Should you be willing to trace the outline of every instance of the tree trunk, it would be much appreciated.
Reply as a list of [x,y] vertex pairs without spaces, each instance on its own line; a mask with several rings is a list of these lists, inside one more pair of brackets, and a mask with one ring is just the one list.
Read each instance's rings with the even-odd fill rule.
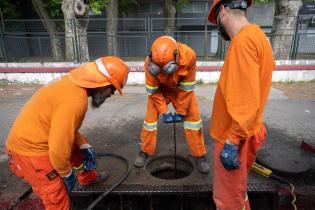
[[164,30],[165,34],[169,35],[170,36],[174,37],[175,24],[176,6],[175,8],[176,1],[172,0],[164,0],[164,20]]
[[290,52],[292,47],[296,24],[297,22],[299,9],[302,5],[302,0],[275,0],[276,6],[273,24],[271,34],[271,41],[276,59],[285,60],[290,59]]
[[88,12],[89,10],[88,5],[85,5],[82,0],[76,0],[75,4],[74,5],[74,9],[76,16],[76,28],[78,39],[79,47],[79,51],[80,61],[86,62],[89,61],[89,54],[87,36],[87,29],[89,21],[88,16]]
[[88,17],[84,18],[83,20],[83,18],[77,19],[76,24],[78,37],[79,47],[79,53],[81,61],[85,62],[89,61],[89,51],[88,46],[87,35]]
[[64,17],[65,25],[65,51],[66,51],[65,55],[66,61],[75,61],[75,55],[74,42],[75,44],[74,29],[73,24],[72,22],[75,16],[74,15],[73,5],[75,0],[63,0],[62,3],[62,9]]
[[31,0],[34,7],[41,20],[41,21],[48,32],[50,37],[50,42],[52,51],[52,55],[54,59],[54,61],[59,61],[63,60],[62,52],[61,47],[61,43],[58,36],[56,24],[49,18],[48,12],[45,8],[43,4],[42,0]]
[[107,22],[106,26],[107,42],[107,54],[110,55],[118,55],[118,51],[117,34],[117,25],[118,19],[117,21],[118,15],[118,1],[116,0],[110,0],[106,8],[106,14]]

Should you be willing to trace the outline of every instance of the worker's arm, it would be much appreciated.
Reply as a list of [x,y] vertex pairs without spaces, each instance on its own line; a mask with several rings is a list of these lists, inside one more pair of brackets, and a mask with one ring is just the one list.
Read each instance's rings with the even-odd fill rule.
[[49,147],[49,154],[50,160],[53,166],[59,174],[63,177],[69,175],[71,171],[70,156],[71,158],[71,150],[77,135],[77,131],[81,125],[85,115],[86,111],[86,104],[83,104],[80,100],[76,99],[72,99],[68,100],[64,100],[59,102],[55,108],[52,115],[51,127],[49,133],[48,143]]
[[177,102],[179,106],[176,107],[176,113],[180,114],[185,116],[192,97],[193,97],[193,92],[195,88],[196,68],[196,57],[195,53],[191,52],[190,57],[189,55],[190,61],[187,67],[188,73],[188,74],[181,78],[179,82],[177,90],[178,94]]
[[225,71],[222,77],[225,78],[222,82],[220,86],[224,96],[228,112],[232,119],[232,124],[228,133],[227,136],[233,144],[238,144],[242,139],[244,140],[250,137],[251,133],[256,126],[256,118],[260,105],[259,69],[258,58],[257,52],[255,48],[251,48],[250,45],[243,41],[239,42],[232,42],[229,50],[228,59],[226,60],[224,68],[228,68],[228,71]]
[[88,144],[88,142],[85,137],[81,135],[79,131],[78,130],[75,134],[75,138],[74,142],[76,146],[80,148],[83,144],[84,145]]
[[148,57],[145,61],[144,67],[146,84],[146,90],[149,98],[150,97],[152,99],[157,109],[160,114],[166,113],[168,110],[168,106],[167,106],[165,98],[160,90],[160,84],[159,80],[152,75],[148,70]]

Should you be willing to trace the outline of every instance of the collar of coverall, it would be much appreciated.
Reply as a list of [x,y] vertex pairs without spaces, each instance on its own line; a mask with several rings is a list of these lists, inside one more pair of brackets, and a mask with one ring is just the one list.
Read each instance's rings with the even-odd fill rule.
[[177,42],[178,46],[179,56],[178,65],[183,66],[187,65],[188,61],[187,63],[187,57],[183,51],[183,50],[181,46],[182,44],[179,42]]

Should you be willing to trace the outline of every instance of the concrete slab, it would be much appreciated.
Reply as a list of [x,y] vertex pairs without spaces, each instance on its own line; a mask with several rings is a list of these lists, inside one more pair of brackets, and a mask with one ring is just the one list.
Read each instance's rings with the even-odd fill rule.
[[[147,98],[144,86],[128,86],[124,91],[123,97],[116,95],[109,99],[98,110],[89,108],[84,122],[80,131],[90,142],[98,152],[109,152],[119,154],[129,159],[131,165],[140,148],[140,133],[146,110],[146,102]],[[212,103],[215,90],[215,86],[202,85],[197,87],[197,94],[204,127],[205,141],[209,161],[212,169],[210,174],[204,175],[198,172],[193,159],[190,155],[184,136],[183,128],[180,124],[176,124],[177,136],[177,151],[180,156],[190,159],[194,164],[194,169],[191,175],[185,178],[177,180],[163,180],[152,176],[144,169],[139,169],[132,167],[131,173],[125,182],[116,189],[114,193],[141,193],[202,192],[212,192],[213,169],[212,164],[213,141],[209,136],[209,125],[212,109]],[[292,148],[298,148],[301,138],[313,142],[315,131],[314,101],[292,100],[285,97],[281,91],[272,89],[265,113],[265,121],[268,127],[268,136],[264,148],[275,148],[279,150],[284,150],[277,144],[280,142]],[[1,98],[0,105],[0,144],[1,154],[5,152],[4,147],[5,139],[17,113],[22,106],[34,91],[6,98]],[[98,169],[102,170],[106,169],[111,173],[108,181],[92,190],[105,191],[124,171],[123,163],[112,158],[100,157]],[[24,183],[12,175],[5,162],[0,162],[0,169],[1,173],[0,180],[2,185],[8,185],[4,188],[0,189],[0,193],[14,195],[26,188]],[[157,155],[164,155],[173,154],[173,127],[159,122],[158,127],[158,136]],[[278,183],[251,172],[248,180],[250,192],[273,192]],[[296,178],[288,178],[298,183],[314,185],[315,177],[312,173]],[[77,194],[83,193],[75,188]]]

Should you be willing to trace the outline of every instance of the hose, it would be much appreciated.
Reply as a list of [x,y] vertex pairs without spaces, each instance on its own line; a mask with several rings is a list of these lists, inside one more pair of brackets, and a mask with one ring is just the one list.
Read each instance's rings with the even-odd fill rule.
[[125,180],[128,176],[131,170],[131,168],[128,160],[124,157],[116,154],[110,153],[98,153],[95,155],[100,156],[108,156],[117,158],[123,161],[126,165],[126,170],[124,174],[118,179],[118,181],[113,184],[108,190],[104,192],[94,201],[89,205],[87,209],[90,210],[94,209],[102,199],[106,196],[112,191]]
[[[111,153],[98,153],[95,155],[100,156],[108,156],[117,158],[121,160],[125,163],[126,167],[126,170],[124,174],[120,177],[118,181],[113,184],[108,190],[103,193],[94,201],[88,206],[88,210],[91,210],[96,207],[101,200],[119,185],[127,178],[131,170],[131,168],[129,162],[125,157]],[[28,189],[17,198],[14,201],[7,210],[13,210],[21,201],[27,197],[33,192],[32,187],[29,187]],[[82,170],[83,166],[84,165],[81,165],[77,168],[72,168],[77,171],[78,171]]]
[[27,197],[33,192],[32,187],[29,187],[28,189],[17,198],[16,198],[12,204],[11,203],[10,207],[7,208],[7,210],[11,210],[15,208],[21,201]]

